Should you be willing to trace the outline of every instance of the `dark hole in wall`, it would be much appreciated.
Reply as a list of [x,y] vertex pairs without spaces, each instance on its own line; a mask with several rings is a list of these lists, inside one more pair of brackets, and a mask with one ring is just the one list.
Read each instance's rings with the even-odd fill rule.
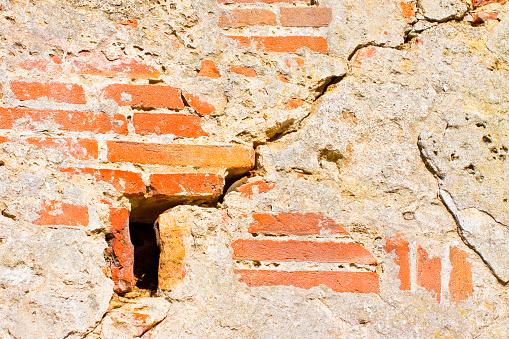
[[158,286],[158,271],[160,251],[157,243],[155,230],[153,224],[130,222],[129,224],[131,241],[134,247],[134,273],[137,288],[155,291]]

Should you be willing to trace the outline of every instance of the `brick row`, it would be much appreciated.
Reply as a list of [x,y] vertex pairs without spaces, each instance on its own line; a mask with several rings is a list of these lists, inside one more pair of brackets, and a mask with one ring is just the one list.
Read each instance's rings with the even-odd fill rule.
[[[416,282],[418,286],[422,287],[440,302],[443,288],[442,283],[442,258],[431,257],[426,250],[417,244],[417,251],[414,266],[410,261],[410,251],[409,242],[402,239],[402,234],[397,234],[393,239],[386,239],[386,244],[384,248],[387,253],[394,252],[396,256],[394,262],[399,268],[398,278],[400,281],[400,290],[411,290],[412,284],[410,279],[412,266],[415,270]],[[467,261],[468,256],[466,252],[456,247],[450,247],[448,260],[451,266],[451,270],[449,274],[449,283],[448,287],[450,296],[449,301],[456,303],[467,299],[473,295],[472,264]]]
[[81,226],[88,226],[89,220],[88,207],[71,204],[59,201],[49,200],[45,200],[40,207],[39,218],[33,224],[46,226],[51,225]]
[[352,242],[346,243],[329,242],[301,241],[292,240],[284,241],[260,240],[240,239],[233,242],[232,245],[234,252],[233,256],[234,260],[279,261],[305,261],[318,262],[341,263],[352,263],[369,265],[373,265],[377,263],[376,259],[364,248],[360,245]]
[[314,213],[308,213],[304,214],[298,213],[281,213],[276,215],[264,214],[253,214],[252,216],[255,221],[249,227],[248,232],[253,233],[260,233],[270,235],[306,235],[329,234],[335,234],[348,235],[345,229],[333,220],[324,218],[322,215]]
[[56,102],[76,104],[86,104],[85,92],[81,85],[50,82],[45,83],[33,82],[14,81],[10,83],[11,92],[12,91],[15,98],[22,101],[31,100],[36,100],[44,97]]
[[240,48],[246,48],[254,43],[258,51],[269,52],[286,52],[290,53],[295,52],[302,48],[307,48],[315,52],[324,53],[328,52],[328,46],[327,41],[324,37],[310,36],[226,36],[230,39],[237,43]]
[[[73,111],[53,110],[41,110],[21,108],[0,108],[0,114],[2,118],[0,121],[0,128],[5,129],[36,129],[38,124],[46,123],[50,123],[56,126],[59,130],[73,132],[113,133],[124,135],[128,134],[127,124],[127,120],[124,115],[120,114],[109,116],[103,113]],[[170,134],[180,137],[196,137],[209,135],[201,128],[201,118],[196,115],[168,113],[134,112],[132,121],[135,133],[141,135],[147,135],[154,134],[159,135]]]
[[379,278],[378,274],[371,272],[356,272],[334,271],[291,271],[293,272],[270,270],[248,270],[238,269],[234,272],[240,275],[239,281],[245,283],[249,286],[275,286],[279,285],[286,286],[293,286],[306,289],[323,285],[328,287],[337,292],[366,293],[379,293]]
[[254,166],[254,150],[248,147],[237,145],[196,145],[144,143],[121,141],[107,141],[107,160],[110,162],[122,162],[142,164],[155,164],[177,166],[190,166],[198,168],[208,167],[219,168],[224,168],[228,170],[229,174],[234,175],[244,173],[249,170]]
[[[286,27],[321,27],[328,26],[332,20],[332,9],[328,7],[283,7],[279,9],[281,26]],[[225,28],[237,28],[251,26],[277,26],[276,13],[270,10],[262,9],[232,9],[223,13],[219,18],[218,26]]]
[[224,179],[220,174],[214,173],[154,173],[149,175],[150,184],[148,186],[143,182],[142,173],[123,170],[113,169],[89,168],[59,168],[60,172],[68,173],[72,175],[91,175],[95,180],[105,182],[110,184],[117,190],[125,194],[145,194],[148,189],[149,196],[182,196],[190,198],[203,198],[214,199],[219,197],[222,193],[224,186]]
[[62,138],[40,137],[32,137],[25,140],[30,144],[42,148],[54,148],[63,153],[65,157],[71,157],[80,160],[98,159],[99,150],[97,141],[93,139],[81,138]]

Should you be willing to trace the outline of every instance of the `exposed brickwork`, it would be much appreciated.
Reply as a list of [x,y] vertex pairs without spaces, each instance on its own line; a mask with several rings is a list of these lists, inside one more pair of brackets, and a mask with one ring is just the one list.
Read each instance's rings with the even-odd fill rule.
[[206,145],[159,144],[152,144],[132,142],[107,141],[108,152],[107,156],[109,162],[127,162],[145,164],[178,165],[183,166],[206,167],[219,167],[228,168],[230,172],[235,173],[240,171],[244,172],[250,169],[254,166],[254,150],[243,146],[231,145],[220,146]]
[[253,36],[248,37],[242,36],[227,36],[228,38],[233,40],[238,43],[240,48],[246,48],[255,42],[257,50],[267,52],[296,52],[302,48],[307,48],[314,52],[325,53],[328,51],[328,45],[326,39],[322,37],[308,36],[277,36],[273,37]]
[[256,77],[257,75],[256,71],[252,68],[248,67],[232,67],[234,66],[230,67],[230,71],[237,74],[243,75],[247,77]]
[[234,9],[226,12],[219,17],[219,27],[242,27],[260,25],[276,25],[276,17],[275,13],[269,10],[261,9]]
[[253,218],[255,221],[250,226],[248,230],[251,233],[258,233],[276,235],[280,235],[284,234],[291,235],[302,235],[327,234],[337,234],[348,235],[344,228],[331,219],[325,219],[321,214],[309,213],[304,214],[298,213],[281,213],[276,215],[264,214],[253,214]]
[[352,242],[348,243],[301,241],[290,240],[286,241],[256,240],[241,239],[233,242],[232,247],[234,251],[234,259],[239,260],[280,261],[301,261],[324,262],[350,263],[365,264],[367,265],[376,264],[376,260],[368,251],[358,244]]
[[156,195],[179,196],[184,196],[192,198],[205,198],[214,199],[219,197],[222,193],[224,185],[224,180],[222,176],[212,173],[172,173],[168,174],[151,174],[150,177],[151,186],[154,190],[152,194]]
[[214,62],[215,61],[209,60],[202,60],[201,63],[201,67],[199,72],[198,75],[201,76],[212,78],[219,78],[222,76],[221,75]]
[[318,27],[327,26],[331,23],[332,17],[332,9],[327,7],[280,7],[281,22],[282,26],[297,27]]
[[430,258],[426,250],[425,250],[420,246],[418,246],[417,251],[417,284],[423,287],[430,292],[435,296],[438,302],[440,302],[441,296],[441,267],[442,267],[440,258]]
[[253,194],[257,194],[264,193],[269,191],[275,187],[275,183],[269,183],[261,180],[253,182],[242,185],[237,188],[237,191],[241,192],[242,196],[246,198],[251,199],[253,195]]
[[50,147],[55,148],[61,152],[67,157],[71,157],[79,160],[98,159],[98,144],[96,140],[92,139],[84,139],[62,138],[38,137],[32,137],[26,139],[27,142],[38,147]]
[[195,110],[197,114],[201,115],[199,116],[213,115],[217,112],[216,108],[211,104],[201,99],[198,95],[187,93],[183,93],[184,98],[187,104]]
[[47,98],[50,100],[57,102],[61,102],[75,104],[86,104],[85,92],[81,85],[49,82],[47,83],[31,82],[15,81],[10,83],[10,87],[16,99],[24,101],[27,100],[36,100],[42,98]]
[[104,94],[105,98],[114,100],[119,106],[128,106],[146,108],[159,108],[182,109],[184,108],[184,104],[181,98],[181,94],[180,90],[169,86],[155,85],[139,85],[117,84],[107,86],[104,90]]
[[285,107],[286,110],[290,110],[295,109],[303,105],[304,103],[304,101],[298,98],[294,98],[290,99]]
[[114,284],[114,291],[118,293],[125,293],[133,290],[135,285],[134,270],[134,248],[131,242],[129,230],[129,213],[127,209],[123,208],[110,208],[110,230],[112,237],[109,244],[112,254],[111,272]]
[[407,18],[408,22],[413,22],[416,18],[416,7],[415,3],[412,3],[400,2],[400,6],[402,11],[402,14]]
[[411,290],[410,270],[409,247],[409,243],[401,238],[402,234],[397,234],[395,238],[386,240],[386,244],[384,248],[387,253],[392,253],[390,252],[395,251],[396,257],[394,261],[399,267],[398,277],[401,283],[399,288],[402,290]]
[[95,133],[108,133],[127,134],[127,121],[124,115],[116,114],[113,116],[109,116],[103,113],[72,111],[52,110],[40,110],[20,108],[0,108],[0,115],[3,117],[0,121],[0,128],[5,129],[35,129],[38,124],[45,123],[50,123],[58,126],[61,131],[81,132],[88,131]]
[[157,134],[155,135],[170,134],[180,137],[196,137],[209,135],[201,129],[201,118],[194,115],[159,113],[153,113],[137,112],[133,114],[133,125],[137,134],[144,135]]
[[468,256],[466,252],[456,247],[450,247],[449,257],[452,268],[450,275],[449,286],[450,298],[452,302],[458,303],[462,300],[466,300],[473,295],[472,266],[472,264],[467,261]]
[[39,214],[40,216],[34,223],[37,225],[55,225],[78,226],[88,226],[89,222],[88,206],[82,206],[66,203],[61,201],[45,200],[41,205]]
[[136,194],[145,193],[146,187],[143,181],[141,173],[138,173],[129,171],[112,169],[88,168],[60,168],[60,171],[72,174],[78,174],[91,175],[98,181],[103,181],[110,184],[119,191],[128,194]]
[[218,0],[218,3],[287,3],[304,2],[309,3],[309,0]]
[[242,270],[238,269],[234,272],[241,275],[239,281],[245,283],[249,286],[275,286],[279,285],[301,287],[299,288],[309,289],[316,286],[324,285],[337,292],[366,293],[379,293],[379,278],[378,274],[371,272],[346,272],[338,271],[334,272],[320,271],[294,271],[290,272],[270,270]]

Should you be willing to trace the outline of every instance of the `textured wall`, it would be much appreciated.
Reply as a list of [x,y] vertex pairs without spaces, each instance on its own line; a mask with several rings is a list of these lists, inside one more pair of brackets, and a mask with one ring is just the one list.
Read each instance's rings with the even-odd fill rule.
[[[127,0],[0,0],[0,338],[506,338],[509,324],[509,162],[509,4],[504,0],[416,0],[314,0]],[[139,269],[153,265],[140,259],[155,259],[157,280],[154,286],[143,286]],[[160,246],[147,240],[155,221]]]

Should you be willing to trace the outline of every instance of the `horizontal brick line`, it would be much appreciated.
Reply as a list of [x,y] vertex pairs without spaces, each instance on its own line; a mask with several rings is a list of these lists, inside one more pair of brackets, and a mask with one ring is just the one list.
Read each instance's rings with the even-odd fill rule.
[[324,37],[310,36],[235,36],[228,36],[226,37],[237,42],[240,48],[247,48],[254,42],[258,51],[269,52],[296,52],[301,48],[308,48],[315,52],[326,53],[328,49],[327,41]]
[[159,113],[150,113],[140,112],[133,114],[132,121],[136,134],[145,135],[155,134],[158,135],[169,134],[181,137],[194,137],[205,136],[209,135],[201,129],[201,118],[195,115],[183,114]]
[[200,198],[208,198],[213,199],[217,198],[222,194],[224,186],[224,179],[221,175],[213,173],[173,173],[169,174],[150,174],[150,181],[153,191],[150,195],[182,196]]
[[125,162],[143,164],[154,164],[178,166],[208,167],[215,168],[226,168],[233,175],[246,172],[254,166],[254,149],[245,146],[235,145],[196,145],[174,144],[162,144],[142,143],[122,141],[107,141],[107,158],[109,162]]
[[180,89],[174,88],[169,86],[155,85],[141,85],[119,84],[113,84],[107,86],[103,91],[105,98],[114,100],[119,106],[128,106],[146,108],[159,108],[182,109],[184,108],[184,104],[182,100]]
[[233,258],[235,260],[281,261],[305,261],[326,262],[347,263],[370,264],[377,264],[376,259],[365,249],[360,245],[356,243],[317,242],[311,241],[302,241],[290,240],[284,241],[258,240],[238,239],[231,244],[234,251]]
[[337,272],[315,271],[295,271],[291,272],[283,271],[257,270],[234,270],[234,273],[240,274],[239,282],[243,282],[252,287],[257,286],[293,286],[305,289],[308,289],[322,285],[328,286],[333,290],[337,292],[366,293],[379,293],[379,275],[372,272]]
[[85,92],[82,86],[77,84],[73,84],[50,82],[43,83],[35,82],[14,81],[10,83],[10,87],[16,99],[23,101],[30,100],[36,100],[44,97],[56,102],[76,104],[86,104]]
[[58,129],[63,131],[78,132],[109,133],[111,132],[126,135],[127,133],[127,119],[121,114],[116,114],[110,117],[104,113],[76,111],[52,110],[43,110],[24,108],[6,108],[0,107],[0,129],[12,129],[16,128],[33,130],[41,123],[50,123],[58,126]]
[[47,226],[54,225],[77,226],[88,226],[89,220],[88,207],[71,204],[59,201],[46,200],[41,204],[40,217],[33,224]]
[[276,235],[286,234],[293,235],[317,235],[323,233],[348,235],[347,231],[333,220],[324,218],[322,215],[314,213],[308,213],[304,214],[298,213],[281,213],[277,215],[263,214],[253,214],[252,216],[255,221],[249,227],[248,232],[253,233],[258,233]]
[[145,193],[146,191],[146,186],[142,178],[142,174],[140,173],[123,170],[113,169],[85,168],[59,168],[61,172],[77,175],[81,174],[93,176],[96,180],[106,182],[112,185],[117,190],[124,193],[132,194]]

